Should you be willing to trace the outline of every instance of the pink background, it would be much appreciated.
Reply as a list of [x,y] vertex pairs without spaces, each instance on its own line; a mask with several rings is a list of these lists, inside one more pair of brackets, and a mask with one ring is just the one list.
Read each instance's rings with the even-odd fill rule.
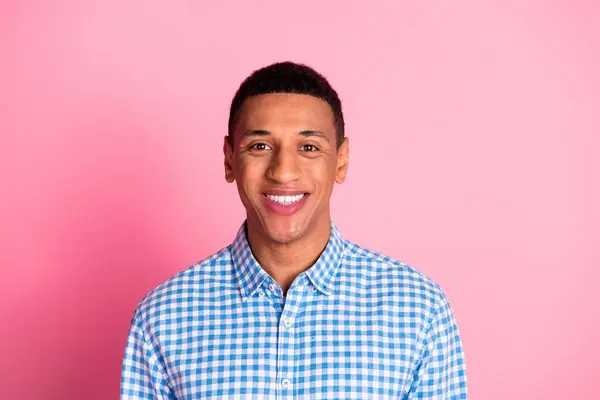
[[272,62],[289,59],[309,63],[330,78],[342,97],[351,145],[349,180],[334,191],[333,218],[347,238],[413,265],[442,285],[452,302],[465,346],[471,399],[600,399],[598,268],[600,108],[600,7],[592,1],[329,1],[202,2],[198,1],[56,1],[12,0],[0,4],[0,218],[0,399],[117,399],[122,355],[132,312],[143,295],[165,279],[230,243],[245,215],[234,187],[224,181],[221,148],[231,98],[242,79],[252,70]]

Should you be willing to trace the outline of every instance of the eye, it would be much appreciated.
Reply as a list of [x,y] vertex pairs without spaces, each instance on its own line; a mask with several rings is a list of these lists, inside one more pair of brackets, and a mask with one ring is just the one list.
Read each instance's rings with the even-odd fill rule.
[[310,152],[314,152],[319,150],[315,145],[309,144],[305,144],[307,145],[302,145],[301,148],[305,151]]
[[270,149],[270,148],[267,144],[263,143],[255,143],[249,147],[249,149],[254,150],[262,151]]

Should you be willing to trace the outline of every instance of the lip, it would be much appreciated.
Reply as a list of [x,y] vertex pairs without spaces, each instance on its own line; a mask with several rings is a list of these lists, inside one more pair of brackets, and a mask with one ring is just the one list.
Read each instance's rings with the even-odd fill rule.
[[278,190],[271,190],[273,191],[268,191],[262,192],[263,196],[267,194],[273,195],[284,196],[293,196],[302,194],[307,195],[310,193],[299,190],[290,191]]
[[291,192],[273,191],[275,192],[266,192],[274,195],[288,195],[288,196],[300,194],[304,194],[304,197],[300,200],[294,203],[287,205],[280,204],[276,202],[271,200],[263,193],[261,197],[264,204],[268,210],[276,214],[284,216],[289,216],[294,214],[298,212],[304,205],[307,199],[311,194],[299,191]]

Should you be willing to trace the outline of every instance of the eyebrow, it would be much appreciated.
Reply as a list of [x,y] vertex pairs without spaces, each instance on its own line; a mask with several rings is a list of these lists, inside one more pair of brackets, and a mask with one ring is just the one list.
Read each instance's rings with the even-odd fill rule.
[[[320,137],[328,141],[329,139],[323,132],[316,130],[304,130],[299,132],[300,135],[307,137],[315,136]],[[271,135],[271,132],[267,130],[258,129],[256,130],[248,130],[244,132],[243,137],[254,136],[266,136]]]
[[243,133],[243,137],[252,136],[266,136],[271,134],[272,133],[266,130],[248,130]]
[[320,137],[326,140],[327,141],[329,141],[329,138],[323,132],[315,130],[304,130],[298,133],[301,133],[299,134],[308,137],[315,136]]

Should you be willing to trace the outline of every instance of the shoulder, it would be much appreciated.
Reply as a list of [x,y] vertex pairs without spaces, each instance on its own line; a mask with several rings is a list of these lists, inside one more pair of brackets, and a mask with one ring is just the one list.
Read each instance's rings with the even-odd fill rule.
[[440,285],[431,278],[412,266],[383,253],[363,247],[349,240],[345,240],[344,262],[347,272],[368,283],[372,291],[397,297],[402,301],[407,299],[412,302],[417,302],[426,308],[432,310],[438,307],[446,301],[446,296]]
[[163,316],[177,307],[194,300],[194,297],[202,297],[222,286],[225,281],[230,281],[233,275],[231,258],[230,245],[179,272],[147,293],[137,305],[133,319],[142,324],[154,325]]

